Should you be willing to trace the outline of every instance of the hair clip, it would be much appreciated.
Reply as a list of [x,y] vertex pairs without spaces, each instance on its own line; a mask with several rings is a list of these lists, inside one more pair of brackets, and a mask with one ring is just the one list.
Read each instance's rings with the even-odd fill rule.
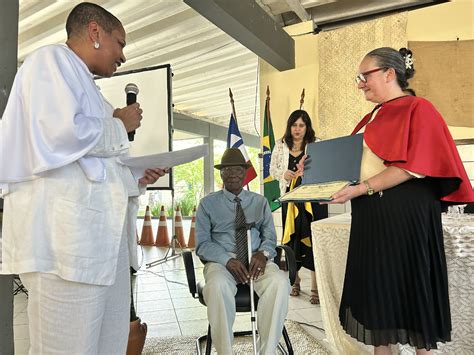
[[405,66],[406,69],[413,69],[413,66],[414,62],[413,57],[411,53],[409,53],[404,56]]

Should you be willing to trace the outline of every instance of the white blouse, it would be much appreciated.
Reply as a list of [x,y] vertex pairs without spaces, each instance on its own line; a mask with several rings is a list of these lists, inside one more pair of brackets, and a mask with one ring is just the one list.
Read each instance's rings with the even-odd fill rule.
[[287,186],[289,186],[289,182],[285,181],[284,174],[288,169],[289,157],[289,150],[288,146],[284,143],[282,139],[276,141],[271,157],[270,170],[270,174],[275,180],[279,181],[280,195],[283,195],[286,191]]
[[0,183],[7,183],[9,191],[4,195],[4,207],[2,237],[2,262],[0,274],[18,274],[30,272],[42,272],[53,273],[66,280],[98,285],[110,285],[114,283],[120,243],[123,233],[127,235],[132,265],[136,265],[135,219],[138,206],[136,196],[140,193],[138,185],[129,168],[118,162],[118,156],[127,153],[129,145],[125,128],[120,120],[112,117],[113,109],[105,100],[93,81],[92,75],[83,61],[65,45],[53,45],[40,48],[27,58],[17,74],[2,122],[0,146]]

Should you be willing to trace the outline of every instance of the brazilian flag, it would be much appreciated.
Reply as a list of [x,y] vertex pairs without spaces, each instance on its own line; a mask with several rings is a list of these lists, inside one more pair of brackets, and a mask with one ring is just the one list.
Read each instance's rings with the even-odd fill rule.
[[276,200],[280,197],[279,182],[270,175],[270,168],[271,156],[275,143],[274,135],[271,121],[269,100],[270,102],[268,87],[267,90],[267,96],[264,115],[264,132],[262,141],[263,149],[263,170],[264,192],[264,196],[268,201],[272,212],[279,208],[281,204]]

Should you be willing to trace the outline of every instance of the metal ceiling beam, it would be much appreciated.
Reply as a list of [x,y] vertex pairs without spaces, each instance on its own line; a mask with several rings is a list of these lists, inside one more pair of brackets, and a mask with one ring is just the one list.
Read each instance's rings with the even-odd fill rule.
[[305,21],[309,21],[311,18],[311,16],[304,8],[299,0],[286,0],[286,2],[293,12],[304,22]]
[[370,1],[364,0],[340,0],[340,1],[329,3],[309,9],[314,22],[317,27],[315,30],[316,33],[349,25],[358,22],[371,20],[375,18],[403,11],[409,11],[429,6],[436,5],[451,1],[449,0],[374,0]]
[[185,3],[224,31],[274,67],[281,71],[287,70],[295,68],[295,49],[294,40],[253,0],[241,0],[237,1],[219,0],[184,0]]
[[[182,131],[187,132],[204,137],[209,137],[220,140],[225,141],[227,140],[227,136],[228,128],[223,126],[218,125],[191,117],[179,112],[173,112],[173,128]],[[246,146],[258,148],[260,147],[260,137],[241,132],[244,141]]]

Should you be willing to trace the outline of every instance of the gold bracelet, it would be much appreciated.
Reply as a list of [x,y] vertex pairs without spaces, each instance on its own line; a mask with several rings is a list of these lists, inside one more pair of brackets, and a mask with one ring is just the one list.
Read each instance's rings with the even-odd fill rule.
[[365,184],[366,188],[366,192],[368,196],[370,196],[374,194],[375,193],[374,189],[370,186],[367,180],[364,180],[363,183]]

